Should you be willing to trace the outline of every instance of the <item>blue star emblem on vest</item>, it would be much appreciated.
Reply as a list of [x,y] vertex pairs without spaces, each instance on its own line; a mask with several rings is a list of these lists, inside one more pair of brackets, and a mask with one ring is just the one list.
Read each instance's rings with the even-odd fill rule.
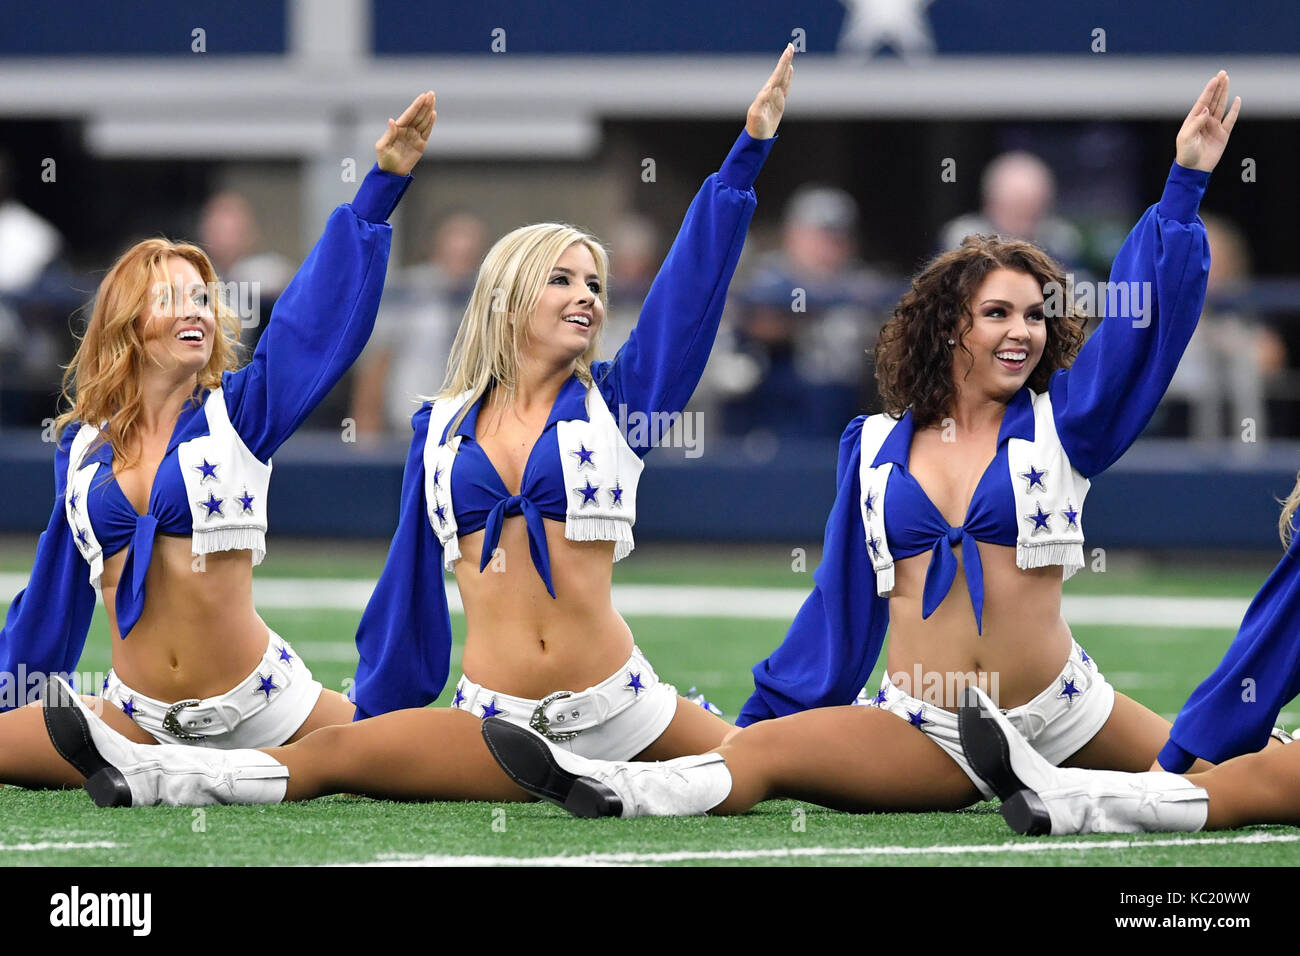
[[570,451],[570,454],[578,458],[578,470],[580,470],[585,467],[595,468],[593,457],[595,451],[586,449],[584,444],[580,443],[579,449]]
[[1025,519],[1033,522],[1034,526],[1031,530],[1031,534],[1037,534],[1041,532],[1050,533],[1049,519],[1052,513],[1043,511],[1040,503],[1036,507],[1036,513],[1027,515],[1026,514]]
[[1029,471],[1020,475],[1027,480],[1027,485],[1026,492],[1032,491],[1036,484],[1042,491],[1046,492],[1044,480],[1047,470],[1039,471],[1032,464]]
[[1077,528],[1078,510],[1074,509],[1072,503],[1067,500],[1067,508],[1060,513],[1067,519],[1067,528]]
[[252,505],[255,497],[250,495],[245,487],[242,495],[235,499],[240,502],[243,513],[248,514],[253,513]]
[[623,502],[622,501],[623,490],[619,484],[617,484],[609,490],[611,501],[611,506],[621,508]]
[[206,501],[197,502],[199,505],[207,509],[207,513],[206,517],[210,518],[214,515],[224,516],[222,509],[223,498],[217,498],[210,490],[209,497]]
[[582,500],[579,507],[585,507],[590,504],[597,504],[597,493],[599,490],[599,486],[593,486],[588,478],[585,483],[585,488],[577,488],[573,489],[576,494],[582,495]]
[[213,464],[204,459],[200,465],[194,466],[201,474],[200,481],[201,483],[210,479],[217,480],[216,469],[219,464]]
[[864,513],[867,515],[873,515],[876,498],[869,490],[863,502]]

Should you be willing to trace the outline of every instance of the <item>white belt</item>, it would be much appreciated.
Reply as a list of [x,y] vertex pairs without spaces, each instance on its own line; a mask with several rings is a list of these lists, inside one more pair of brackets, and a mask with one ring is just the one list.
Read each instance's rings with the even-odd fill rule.
[[600,725],[625,711],[659,683],[658,676],[638,648],[634,647],[627,664],[601,683],[577,692],[564,690],[553,693],[540,700],[519,698],[490,690],[461,676],[451,706],[482,716],[509,716],[524,722],[547,738],[557,741],[569,740],[581,732]]
[[285,661],[280,656],[280,646],[284,647],[291,658],[296,657],[287,643],[281,639],[271,641],[262,660],[250,675],[233,689],[219,696],[202,699],[188,699],[170,703],[156,700],[134,691],[110,670],[110,676],[120,684],[122,692],[130,698],[134,717],[156,724],[168,733],[183,740],[200,739],[207,735],[201,731],[219,732],[232,730],[243,721],[265,709],[279,693],[288,688],[295,676],[293,661]]

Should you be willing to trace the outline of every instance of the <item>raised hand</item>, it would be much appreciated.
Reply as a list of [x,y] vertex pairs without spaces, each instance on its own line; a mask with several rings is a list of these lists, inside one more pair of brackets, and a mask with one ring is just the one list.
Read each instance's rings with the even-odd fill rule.
[[795,48],[788,44],[773,72],[747,111],[746,132],[755,139],[767,139],[774,136],[784,111],[786,96],[789,90],[794,71],[792,63]]
[[1228,100],[1229,78],[1225,71],[1220,71],[1206,86],[1189,112],[1176,137],[1176,162],[1183,167],[1209,172],[1215,168],[1223,153],[1239,113],[1241,102],[1240,96],[1234,99],[1230,109],[1225,109]]
[[387,130],[375,144],[378,164],[381,170],[400,175],[408,175],[423,154],[430,133],[436,120],[436,96],[432,90],[417,96],[396,121],[389,117]]

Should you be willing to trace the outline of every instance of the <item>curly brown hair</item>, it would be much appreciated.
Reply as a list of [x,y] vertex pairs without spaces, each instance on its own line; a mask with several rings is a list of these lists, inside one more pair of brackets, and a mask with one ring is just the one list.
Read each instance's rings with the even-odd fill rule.
[[[1075,308],[1066,290],[1066,277],[1063,267],[1031,242],[975,234],[964,239],[960,247],[935,257],[914,279],[880,333],[875,350],[876,377],[886,412],[898,418],[911,407],[916,429],[939,423],[951,410],[957,393],[952,374],[954,347],[947,345],[949,338],[959,341],[974,321],[969,302],[990,272],[1003,268],[1031,275],[1042,288],[1047,299],[1047,338],[1043,355],[1027,380],[1028,387],[1041,393],[1053,372],[1070,366],[1083,342],[1087,317]],[[1064,305],[1054,310],[1052,302]]]

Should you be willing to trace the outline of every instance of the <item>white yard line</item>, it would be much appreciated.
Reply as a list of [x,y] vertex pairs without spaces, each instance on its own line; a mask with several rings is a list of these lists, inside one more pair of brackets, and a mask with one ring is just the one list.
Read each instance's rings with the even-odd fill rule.
[[535,857],[450,855],[405,856],[359,863],[332,864],[340,866],[381,867],[419,866],[557,866],[639,865],[699,861],[739,861],[842,857],[890,857],[984,855],[1027,855],[1063,852],[1083,852],[1105,850],[1139,850],[1151,848],[1298,843],[1300,836],[1253,833],[1236,836],[1196,838],[1180,837],[1146,840],[1119,839],[1102,841],[1054,840],[978,845],[847,847],[805,847],[746,850],[691,851],[687,850],[651,853],[596,853],[568,856],[539,856]]
[[[807,596],[805,589],[686,586],[682,585],[618,585],[613,588],[613,603],[624,615],[679,618],[709,617],[790,622]],[[1236,630],[1246,609],[1249,599],[1121,595],[1066,595],[1062,603],[1063,617],[1072,624],[1139,626],[1149,628],[1208,628]],[[357,579],[299,579],[266,577],[254,582],[256,606],[267,609],[363,610],[376,582]],[[26,575],[5,573],[0,574],[0,603],[10,600],[26,584]],[[447,587],[448,604],[454,612],[463,610],[456,588]]]
[[93,842],[44,842],[34,843],[0,844],[0,853],[7,852],[33,852],[53,850],[108,849],[114,849],[120,847],[118,843],[103,841]]

